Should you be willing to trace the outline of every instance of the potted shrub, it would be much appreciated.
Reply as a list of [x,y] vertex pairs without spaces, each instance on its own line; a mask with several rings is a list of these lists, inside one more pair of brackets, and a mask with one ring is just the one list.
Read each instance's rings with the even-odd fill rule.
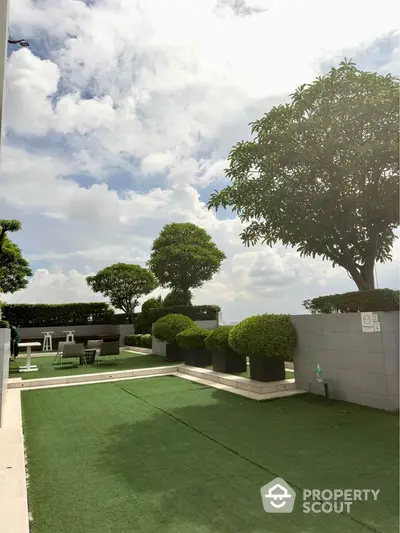
[[196,326],[185,330],[177,335],[176,338],[177,343],[183,352],[185,364],[192,366],[203,367],[210,366],[212,362],[212,358],[211,354],[207,349],[205,345],[205,341],[211,331]]
[[290,315],[279,315],[265,314],[247,318],[232,328],[229,334],[229,346],[236,352],[244,356],[248,355],[250,360],[250,378],[261,382],[285,380],[285,361],[291,357],[296,340],[296,331],[292,323]]
[[153,334],[157,339],[166,343],[166,354],[165,361],[174,362],[182,361],[184,357],[179,347],[176,343],[176,336],[180,333],[189,328],[195,327],[195,322],[188,317],[180,314],[170,314],[161,318],[154,323],[153,330]]
[[233,326],[220,326],[216,329],[211,331],[207,338],[205,340],[205,345],[208,350],[212,352],[212,363],[214,371],[224,373],[241,373],[247,371],[246,360],[246,356],[237,353],[228,345],[229,334]]

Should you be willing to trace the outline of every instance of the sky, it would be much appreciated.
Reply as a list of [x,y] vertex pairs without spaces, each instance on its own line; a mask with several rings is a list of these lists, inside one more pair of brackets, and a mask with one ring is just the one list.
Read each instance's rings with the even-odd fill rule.
[[[288,97],[300,84],[311,82],[345,58],[352,58],[360,68],[400,75],[400,6],[398,0],[325,0],[113,0],[10,0],[10,37],[28,39],[31,48],[9,47],[6,69],[4,123],[5,135],[1,158],[0,218],[20,218],[24,229],[13,237],[35,271],[27,289],[5,297],[7,302],[54,303],[104,300],[87,287],[85,277],[114,262],[146,264],[154,240],[166,222],[192,222],[206,229],[227,257],[218,275],[194,292],[194,304],[220,304],[225,323],[260,313],[303,313],[303,299],[357,289],[345,271],[322,259],[301,258],[294,249],[261,245],[245,248],[240,239],[242,225],[231,211],[208,211],[206,204],[211,192],[228,184],[224,174],[229,151],[236,142],[250,138],[249,122],[259,118],[274,105],[288,101]],[[399,288],[400,244],[396,241],[392,263],[377,266],[378,287]],[[167,293],[157,289],[152,295]]]

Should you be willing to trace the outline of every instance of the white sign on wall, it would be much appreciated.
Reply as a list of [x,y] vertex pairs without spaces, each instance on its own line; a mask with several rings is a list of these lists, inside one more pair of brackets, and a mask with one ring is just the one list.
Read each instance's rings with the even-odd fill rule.
[[362,332],[381,332],[379,318],[377,314],[376,313],[368,312],[362,312],[361,314],[361,318]]

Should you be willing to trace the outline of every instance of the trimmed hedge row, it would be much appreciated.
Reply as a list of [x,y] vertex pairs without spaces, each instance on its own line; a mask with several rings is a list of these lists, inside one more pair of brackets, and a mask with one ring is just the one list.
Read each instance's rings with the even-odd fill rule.
[[152,347],[152,335],[150,334],[135,334],[127,336],[126,336],[124,340],[125,345],[130,346],[147,348],[151,349]]
[[218,314],[221,310],[219,306],[213,305],[203,305],[201,306],[175,306],[156,308],[150,310],[150,317],[152,322],[155,322],[161,318],[167,315],[172,314],[179,314],[188,317],[194,321],[197,320],[217,320]]
[[388,289],[376,289],[374,290],[356,291],[347,293],[323,296],[309,300],[303,301],[303,306],[313,314],[322,313],[322,314],[339,313],[362,312],[391,311],[399,311],[400,297],[400,291]]
[[3,318],[12,324],[20,327],[59,326],[97,324],[110,324],[114,316],[114,312],[106,302],[95,302],[93,303],[50,304],[5,304],[2,311]]

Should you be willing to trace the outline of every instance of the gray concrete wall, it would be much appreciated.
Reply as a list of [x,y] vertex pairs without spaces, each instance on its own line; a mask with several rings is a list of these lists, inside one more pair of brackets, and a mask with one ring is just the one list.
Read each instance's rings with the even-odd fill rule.
[[[166,343],[160,341],[156,339],[153,334],[152,339],[152,353],[157,355],[164,356],[166,355]],[[196,325],[202,328],[210,330],[215,330],[218,326],[218,320],[206,320],[202,321],[195,321]],[[154,325],[153,323],[152,329]]]
[[64,326],[42,327],[18,328],[18,330],[22,340],[32,338],[43,338],[43,331],[53,331],[53,337],[66,337],[64,331],[71,330],[75,331],[74,335],[78,337],[80,336],[101,335],[118,335],[120,332],[120,325],[105,324],[103,325],[95,325],[73,326]]
[[[355,313],[320,315],[305,315],[291,316],[297,331],[298,340],[293,359],[296,383],[300,389],[308,390],[309,382],[316,379],[315,369],[318,363],[321,367],[324,379],[329,382],[329,390],[332,398],[356,403],[385,410],[395,410],[399,408],[399,312],[378,312],[381,332],[362,332],[361,313]],[[324,393],[314,383],[311,390],[316,393]]]
[[4,409],[6,398],[9,369],[10,347],[10,329],[0,329],[0,429],[2,426]]
[[124,342],[125,336],[132,335],[134,334],[134,326],[131,324],[122,324],[124,325],[119,325],[120,341],[119,340],[120,346],[124,346]]

